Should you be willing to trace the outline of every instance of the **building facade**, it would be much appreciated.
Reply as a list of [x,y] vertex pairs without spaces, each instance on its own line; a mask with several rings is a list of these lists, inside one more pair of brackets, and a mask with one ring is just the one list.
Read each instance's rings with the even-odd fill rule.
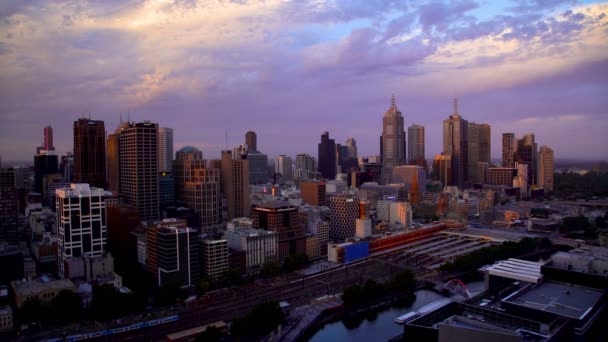
[[254,207],[253,212],[253,227],[257,229],[264,229],[278,233],[278,257],[277,261],[281,263],[290,255],[297,254],[305,254],[306,250],[305,233],[305,228],[299,222],[298,208],[286,202],[277,201],[267,203]]
[[318,145],[318,169],[322,177],[328,180],[331,180],[335,178],[337,171],[337,162],[336,147],[335,140],[329,138],[329,134],[326,130],[321,136],[321,141]]
[[172,172],[173,148],[173,129],[171,128],[160,127],[158,130],[158,166],[159,172]]
[[229,269],[229,259],[228,242],[224,239],[216,240],[206,239],[202,241],[202,265],[203,275],[214,280],[218,279]]
[[257,146],[257,134],[253,131],[248,131],[245,136],[245,140],[248,152],[254,152],[258,151]]
[[342,195],[338,196],[334,196],[329,199],[329,207],[331,211],[329,227],[329,238],[333,240],[343,241],[354,237],[356,232],[356,221],[359,216],[359,201],[354,197],[346,195]]
[[11,245],[15,245],[18,244],[18,218],[19,214],[18,207],[16,181],[16,175],[15,170],[11,168],[0,169],[0,241],[4,241]]
[[231,151],[226,150],[222,151],[221,168],[221,178],[222,192],[226,200],[228,208],[228,219],[243,217],[248,217],[250,212],[249,185],[249,167],[247,159],[233,159]]
[[259,229],[235,227],[234,229],[228,229],[225,234],[226,239],[228,242],[228,247],[235,250],[246,252],[246,271],[251,272],[260,269],[265,263],[272,262],[276,262],[278,258],[278,236],[277,232]]
[[106,162],[105,127],[103,121],[80,118],[73,124],[74,132],[74,167],[72,177],[73,183],[86,183],[93,187],[106,188]]
[[404,126],[404,119],[401,113],[396,106],[394,95],[391,99],[391,106],[385,113],[383,117],[383,127],[381,139],[382,176],[382,182],[387,185],[390,181],[390,178],[392,174],[392,168],[398,166],[406,164],[406,144]]
[[515,133],[502,133],[502,166],[507,168],[511,168],[515,167],[515,162],[514,158],[515,150]]
[[539,154],[539,164],[538,185],[545,189],[545,193],[549,192],[553,192],[554,184],[554,151],[547,146],[543,145],[540,149]]
[[304,182],[300,182],[300,191],[303,202],[309,204],[316,206],[327,206],[326,187],[325,182],[315,181],[308,181]]
[[417,165],[426,168],[425,149],[425,130],[423,126],[414,124],[408,128],[408,153],[407,153],[409,165]]
[[106,221],[105,193],[103,189],[91,187],[87,184],[73,184],[69,187],[56,190],[56,205],[58,236],[58,273],[62,278],[64,274],[64,264],[66,259],[87,254],[93,257],[102,255],[105,249],[107,236]]
[[452,167],[451,174],[452,184],[462,188],[468,180],[468,140],[468,121],[463,119],[458,113],[457,101],[455,98],[454,103],[454,113],[447,119],[443,121],[443,154],[451,156]]
[[120,132],[120,193],[125,196],[128,203],[133,205],[137,208],[139,216],[141,220],[154,220],[159,218],[159,184],[158,161],[158,124],[147,121],[140,123],[131,123]]

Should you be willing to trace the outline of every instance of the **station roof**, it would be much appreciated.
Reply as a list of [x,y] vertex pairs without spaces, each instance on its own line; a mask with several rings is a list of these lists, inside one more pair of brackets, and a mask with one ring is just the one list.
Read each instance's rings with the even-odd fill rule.
[[542,263],[510,258],[510,259],[501,261],[485,269],[491,275],[532,283],[538,283],[542,278],[541,269]]

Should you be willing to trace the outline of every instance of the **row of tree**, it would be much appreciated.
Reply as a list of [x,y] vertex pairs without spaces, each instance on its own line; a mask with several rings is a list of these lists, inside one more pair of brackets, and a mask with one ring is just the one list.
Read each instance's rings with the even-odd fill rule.
[[497,261],[519,256],[531,253],[538,249],[544,250],[550,248],[552,244],[550,240],[546,238],[530,238],[526,237],[517,242],[513,241],[506,241],[497,246],[492,246],[476,250],[470,253],[457,257],[454,261],[443,264],[440,268],[441,271],[452,273],[461,273],[474,271],[487,264],[491,264]]
[[554,188],[553,195],[558,198],[569,199],[590,199],[593,197],[608,197],[608,175],[605,174],[590,173],[583,175],[576,173],[556,173],[554,176]]
[[414,290],[416,286],[416,278],[414,273],[410,270],[406,270],[399,272],[391,278],[391,280],[385,283],[379,283],[371,279],[367,280],[363,286],[359,285],[353,285],[345,287],[343,291],[342,299],[346,307],[354,308],[368,306],[378,302],[389,295],[396,295],[407,294]]

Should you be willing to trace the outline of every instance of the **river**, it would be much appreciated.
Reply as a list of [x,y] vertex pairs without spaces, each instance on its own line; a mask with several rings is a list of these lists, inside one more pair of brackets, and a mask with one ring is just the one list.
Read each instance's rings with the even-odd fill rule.
[[[415,292],[415,300],[409,305],[397,305],[379,312],[371,313],[356,319],[346,319],[326,324],[315,333],[310,340],[314,342],[335,341],[352,341],[356,342],[381,341],[386,341],[402,333],[403,333],[403,326],[399,325],[394,322],[395,318],[408,312],[417,310],[426,305],[445,297],[433,291],[427,290],[420,290]],[[483,281],[477,281],[466,284],[472,296],[483,290]]]

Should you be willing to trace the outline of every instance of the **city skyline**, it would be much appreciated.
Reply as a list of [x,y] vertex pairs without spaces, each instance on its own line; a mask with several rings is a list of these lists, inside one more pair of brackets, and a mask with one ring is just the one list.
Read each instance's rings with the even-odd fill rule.
[[[43,139],[42,130],[47,124],[53,127],[55,148],[60,155],[72,149],[71,123],[91,112],[91,119],[104,120],[108,134],[124,119],[139,122],[147,120],[175,129],[175,150],[187,145],[198,147],[208,157],[219,158],[228,133],[228,149],[243,143],[243,135],[249,130],[257,132],[259,149],[270,155],[306,153],[315,155],[318,136],[325,130],[341,145],[350,136],[358,142],[359,156],[378,155],[377,138],[382,129],[380,118],[394,92],[408,128],[413,123],[425,126],[427,159],[441,152],[441,121],[451,112],[450,99],[459,97],[461,115],[467,120],[492,125],[492,159],[501,157],[501,133],[513,132],[518,136],[531,132],[554,150],[557,158],[605,159],[608,123],[606,89],[608,34],[602,27],[608,22],[608,4],[557,2],[544,3],[496,2],[480,4],[474,2],[434,3],[402,8],[389,1],[312,6],[301,3],[222,3],[212,8],[190,2],[176,4],[149,2],[120,7],[113,3],[56,6],[51,2],[37,3],[41,8],[11,2],[0,7],[0,26],[7,34],[0,38],[0,91],[3,95],[0,132],[0,154],[4,160],[28,160]],[[287,25],[275,18],[292,17]]]

